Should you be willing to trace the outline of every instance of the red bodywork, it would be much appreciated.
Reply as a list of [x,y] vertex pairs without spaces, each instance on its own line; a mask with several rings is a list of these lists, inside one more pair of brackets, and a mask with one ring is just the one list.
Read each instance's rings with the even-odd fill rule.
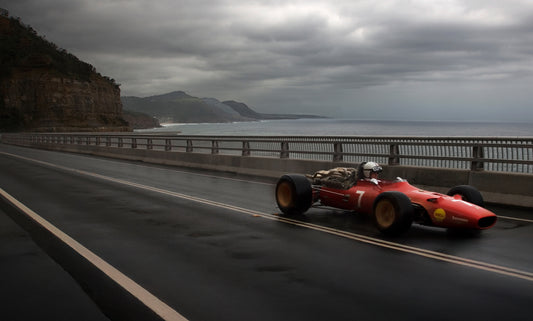
[[313,185],[313,202],[318,202],[322,205],[369,214],[373,212],[374,201],[379,194],[388,191],[396,191],[405,194],[415,207],[417,215],[416,222],[427,225],[431,225],[448,228],[487,229],[492,227],[496,222],[497,216],[487,209],[462,200],[461,195],[450,196],[434,192],[422,190],[411,185],[406,181],[393,181],[381,180],[372,182],[368,180],[358,180],[357,184],[347,190],[331,188],[319,185]]

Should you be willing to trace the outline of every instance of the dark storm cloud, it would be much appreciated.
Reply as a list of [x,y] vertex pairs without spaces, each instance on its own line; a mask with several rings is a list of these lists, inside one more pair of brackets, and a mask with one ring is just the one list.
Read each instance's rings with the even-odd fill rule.
[[359,117],[361,110],[371,110],[368,117],[412,117],[431,118],[437,109],[461,110],[468,105],[472,115],[497,115],[500,109],[516,108],[517,119],[533,118],[527,106],[533,98],[530,88],[533,77],[533,4],[527,1],[421,1],[410,1],[407,7],[404,1],[226,1],[146,1],[32,0],[9,2],[0,0],[0,5],[55,43],[95,66],[97,70],[121,82],[123,95],[153,95],[175,90],[184,90],[194,95],[241,100],[264,112],[293,111]]

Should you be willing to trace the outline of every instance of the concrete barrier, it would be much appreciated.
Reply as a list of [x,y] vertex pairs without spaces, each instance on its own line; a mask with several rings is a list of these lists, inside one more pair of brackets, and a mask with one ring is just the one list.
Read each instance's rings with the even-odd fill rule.
[[[48,144],[29,144],[29,147],[94,155],[159,164],[227,172],[248,175],[253,175],[275,179],[286,173],[313,173],[318,170],[340,167],[357,167],[358,164],[341,162],[303,160],[263,157],[238,156],[184,152],[168,152],[160,150],[120,148],[90,145]],[[381,178],[388,179],[399,177],[407,179],[410,183],[421,188],[438,192],[445,193],[452,187],[458,185],[472,185],[479,189],[487,202],[508,205],[527,207],[533,207],[533,175],[527,174],[480,171],[407,166],[390,166],[384,165],[384,171]]]
[[75,246],[68,244],[61,238],[50,224],[40,217],[36,217],[30,213],[19,204],[14,203],[10,195],[0,189],[0,209],[13,219],[17,224],[27,231],[37,245],[41,248],[76,280],[86,293],[98,306],[106,316],[113,320],[163,321],[169,319],[164,319],[120,284],[115,281],[112,277],[79,252],[81,246]]

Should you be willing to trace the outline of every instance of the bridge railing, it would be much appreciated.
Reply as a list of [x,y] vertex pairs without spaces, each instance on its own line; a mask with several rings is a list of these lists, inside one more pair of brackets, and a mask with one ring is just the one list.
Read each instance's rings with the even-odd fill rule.
[[373,136],[328,136],[324,137],[304,136],[169,136],[160,135],[72,133],[25,133],[23,134],[2,134],[2,142],[12,144],[28,146],[64,145],[97,146],[112,148],[126,148],[156,150],[171,152],[200,153],[227,155],[235,155],[245,157],[266,157],[292,159],[358,163],[369,160],[392,166],[401,165],[461,169],[476,171],[489,171],[523,173],[533,173],[533,137],[407,137],[397,136],[389,137]]

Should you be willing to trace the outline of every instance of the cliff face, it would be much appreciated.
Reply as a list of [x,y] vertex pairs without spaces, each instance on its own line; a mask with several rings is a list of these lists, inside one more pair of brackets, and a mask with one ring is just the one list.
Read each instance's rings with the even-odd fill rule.
[[0,93],[3,97],[4,109],[18,127],[40,131],[97,131],[122,129],[127,125],[122,119],[122,106],[120,102],[120,90],[115,86],[110,86],[108,82],[96,76],[91,76],[89,81],[82,81],[58,75],[45,68],[39,68],[26,71],[18,70],[13,72],[10,78],[2,81],[0,85]]
[[123,120],[119,86],[114,81],[95,72],[93,67],[78,60],[72,55],[58,49],[38,36],[32,29],[23,25],[17,20],[0,15],[0,52],[2,60],[0,68],[0,130],[65,131],[121,131],[128,130],[128,124]]

